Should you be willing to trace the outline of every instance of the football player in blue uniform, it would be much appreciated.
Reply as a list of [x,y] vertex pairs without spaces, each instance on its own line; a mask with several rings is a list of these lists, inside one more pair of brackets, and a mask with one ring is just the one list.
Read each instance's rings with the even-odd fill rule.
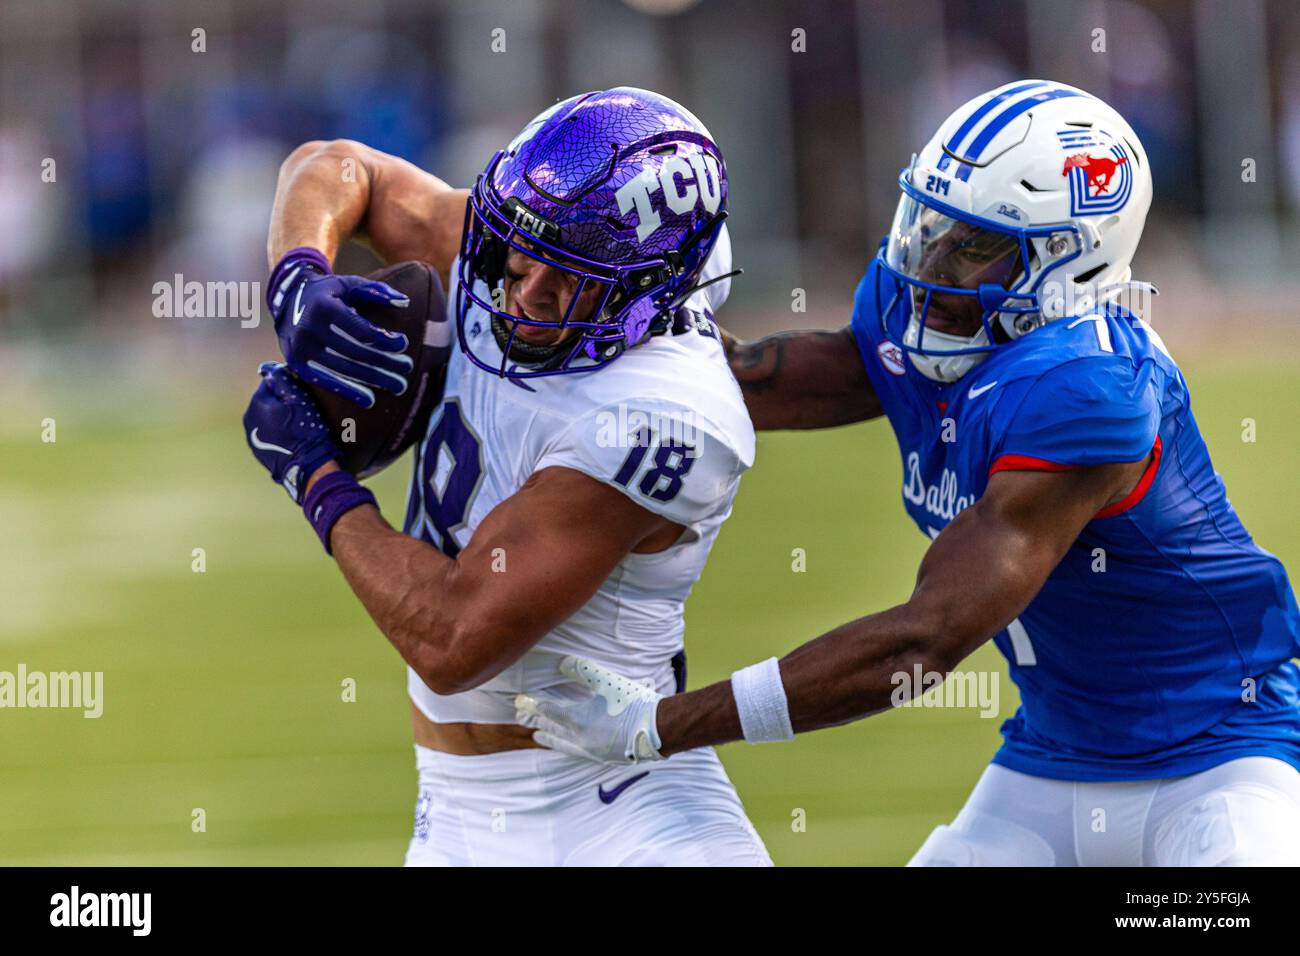
[[773,741],[889,709],[902,673],[944,673],[990,638],[1006,657],[1023,705],[1003,726],[1004,743],[955,821],[935,830],[911,861],[917,865],[1153,865],[1300,864],[1300,618],[1284,566],[1254,542],[1231,505],[1192,414],[1187,383],[1153,328],[1117,301],[1133,284],[1130,268],[1152,197],[1152,173],[1138,136],[1115,110],[1081,90],[1048,81],[1024,81],[978,96],[954,113],[899,178],[902,194],[892,229],[858,285],[850,326],[836,332],[792,332],[727,347],[758,428],[818,428],[885,416],[893,427],[902,457],[903,506],[931,543],[908,602],[848,623],[787,654],[736,672],[730,681],[664,699],[592,662],[569,658],[561,668],[593,693],[579,704],[521,695],[518,716],[544,745],[602,760],[642,761],[728,740]]

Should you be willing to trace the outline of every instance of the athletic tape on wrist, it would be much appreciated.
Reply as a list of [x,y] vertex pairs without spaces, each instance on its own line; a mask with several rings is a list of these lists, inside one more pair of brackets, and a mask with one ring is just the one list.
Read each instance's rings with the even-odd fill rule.
[[777,659],[773,657],[759,663],[737,671],[730,678],[745,741],[753,743],[791,740],[794,734],[788,711],[788,704]]
[[372,492],[360,484],[352,475],[342,471],[337,471],[325,476],[316,482],[306,496],[303,505],[304,514],[317,533],[327,554],[332,554],[329,538],[334,524],[347,512],[364,504],[377,504]]

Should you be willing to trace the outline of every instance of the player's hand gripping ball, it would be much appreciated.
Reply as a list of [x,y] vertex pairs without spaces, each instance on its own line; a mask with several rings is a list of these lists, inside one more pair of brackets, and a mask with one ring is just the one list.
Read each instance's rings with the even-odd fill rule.
[[407,355],[408,337],[382,328],[365,318],[357,309],[369,306],[407,306],[407,295],[383,282],[358,276],[334,275],[322,252],[304,247],[287,253],[272,273],[268,287],[268,303],[281,349],[289,369],[305,382],[324,389],[369,410],[376,403],[376,389],[399,395],[407,390],[414,361]]
[[246,438],[255,458],[269,471],[273,480],[283,486],[295,503],[301,503],[307,479],[322,465],[339,457],[320,412],[308,393],[282,363],[265,362],[259,368],[262,380],[252,397],[243,419]]
[[306,388],[320,410],[341,456],[338,460],[342,469],[362,479],[388,466],[425,435],[430,416],[441,402],[451,354],[452,325],[448,320],[446,300],[438,274],[428,263],[409,261],[389,266],[369,275],[367,279],[402,295],[401,305],[371,303],[359,307],[360,315],[375,328],[409,343],[403,357],[411,362],[406,391],[399,395],[384,391],[375,392],[373,405],[363,409],[325,386],[306,384]]

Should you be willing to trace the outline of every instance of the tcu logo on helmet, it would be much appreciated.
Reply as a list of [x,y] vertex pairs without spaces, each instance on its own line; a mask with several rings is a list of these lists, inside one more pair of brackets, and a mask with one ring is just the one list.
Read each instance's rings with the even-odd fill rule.
[[516,197],[511,197],[504,202],[502,209],[506,215],[512,218],[516,226],[536,238],[555,242],[559,237],[559,227],[552,221],[543,217],[527,207]]
[[534,213],[529,210],[520,203],[515,210],[515,224],[536,237],[541,237],[546,231],[547,223]]
[[651,194],[661,188],[667,208],[677,214],[687,214],[701,202],[708,213],[715,213],[720,206],[721,194],[718,164],[714,157],[706,153],[695,153],[687,160],[679,156],[669,157],[657,172],[649,166],[622,186],[615,195],[621,215],[635,209],[638,241],[643,241],[661,225],[661,218],[651,201]]

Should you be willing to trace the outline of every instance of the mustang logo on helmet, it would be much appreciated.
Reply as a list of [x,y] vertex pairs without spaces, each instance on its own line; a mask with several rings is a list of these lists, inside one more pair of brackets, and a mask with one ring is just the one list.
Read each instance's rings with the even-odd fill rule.
[[1127,167],[1129,161],[1122,145],[1112,142],[1108,146],[1110,155],[1095,156],[1084,153],[1075,153],[1066,158],[1062,174],[1070,180],[1071,215],[1094,215],[1114,213],[1123,207],[1131,194],[1132,178]]
[[1127,158],[1122,156],[1118,160],[1105,157],[1092,157],[1083,152],[1067,157],[1062,174],[1068,176],[1072,169],[1081,169],[1085,171],[1087,185],[1094,191],[1093,195],[1101,195],[1108,191],[1112,178],[1117,167],[1127,162]]

